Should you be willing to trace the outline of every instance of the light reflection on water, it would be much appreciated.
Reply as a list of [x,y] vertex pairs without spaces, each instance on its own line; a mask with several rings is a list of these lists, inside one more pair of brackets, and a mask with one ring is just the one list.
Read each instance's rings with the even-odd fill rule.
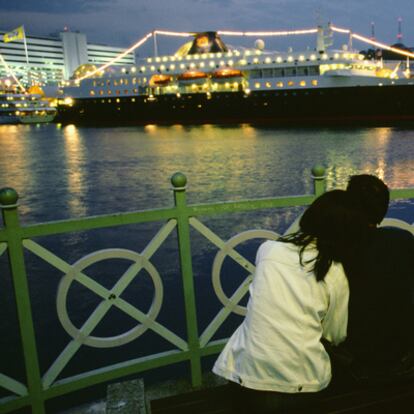
[[149,125],[142,127],[114,128],[79,128],[73,125],[61,127],[54,125],[43,125],[38,128],[27,126],[0,126],[0,160],[1,186],[13,186],[21,196],[21,214],[25,222],[66,218],[171,205],[171,198],[169,178],[176,171],[183,171],[188,177],[188,196],[190,202],[208,202],[307,193],[313,188],[309,170],[316,164],[326,165],[328,188],[345,186],[349,175],[362,172],[376,174],[392,187],[413,187],[414,131],[406,129],[381,128],[349,129],[282,129],[258,128],[246,124],[238,126],[223,127],[208,125],[190,127],[179,125],[168,127]]

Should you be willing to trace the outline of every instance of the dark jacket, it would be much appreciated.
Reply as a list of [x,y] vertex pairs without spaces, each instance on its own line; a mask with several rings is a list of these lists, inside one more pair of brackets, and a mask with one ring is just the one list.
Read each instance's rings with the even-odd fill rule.
[[350,287],[349,315],[347,339],[342,347],[351,355],[353,373],[357,376],[378,378],[382,376],[399,375],[396,371],[405,371],[412,368],[406,365],[412,364],[414,370],[414,359],[409,353],[414,350],[414,237],[410,232],[397,228],[386,227],[372,229],[365,244],[360,250],[358,260],[354,263],[349,263],[345,265]]

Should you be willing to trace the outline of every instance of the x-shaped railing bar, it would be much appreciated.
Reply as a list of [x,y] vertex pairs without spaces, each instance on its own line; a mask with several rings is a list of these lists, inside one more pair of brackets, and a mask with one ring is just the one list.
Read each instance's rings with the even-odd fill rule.
[[204,236],[215,245],[221,249],[225,250],[226,253],[250,273],[250,274],[237,289],[229,299],[229,303],[222,308],[200,336],[200,346],[205,346],[232,311],[236,307],[238,303],[248,291],[252,279],[252,275],[255,270],[255,266],[249,261],[232,248],[228,248],[225,241],[224,241],[216,234],[196,218],[190,218],[190,224]]
[[[163,326],[155,321],[150,319],[142,312],[121,298],[119,296],[133,279],[137,273],[142,267],[142,260],[149,260],[176,226],[176,220],[170,220],[164,225],[147,246],[142,253],[140,263],[134,263],[121,277],[111,290],[107,289],[82,272],[76,273],[76,280],[80,283],[94,292],[104,300],[98,306],[80,329],[80,335],[72,340],[61,353],[45,374],[43,378],[43,384],[44,388],[48,388],[58,376],[83,343],[84,339],[91,333],[112,305],[116,306],[141,323],[172,343],[180,349],[184,351],[188,349],[188,345],[185,341]],[[27,249],[66,274],[74,271],[73,267],[49,251],[38,244],[30,240],[24,240],[23,244]],[[108,302],[108,298],[112,298],[116,297]]]
[[0,373],[0,387],[2,387],[20,396],[24,396],[28,395],[28,390],[26,386],[12,378],[4,374]]
[[256,267],[249,261],[232,248],[228,248],[225,241],[223,240],[216,234],[196,218],[192,217],[189,220],[190,224],[204,236],[215,245],[222,250],[250,273],[254,273]]
[[238,303],[245,295],[248,292],[250,284],[253,278],[250,274],[242,283],[233,294],[229,299],[229,303],[223,307],[206,328],[200,337],[200,346],[203,347],[206,345],[233,310],[237,305]]
[[0,243],[0,257],[7,249],[7,243]]

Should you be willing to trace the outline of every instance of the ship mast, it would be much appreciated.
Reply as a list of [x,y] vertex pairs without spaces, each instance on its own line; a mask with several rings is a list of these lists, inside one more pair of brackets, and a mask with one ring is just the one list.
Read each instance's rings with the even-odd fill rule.
[[331,46],[333,43],[333,31],[330,23],[329,22],[327,26],[318,25],[317,30],[317,41],[316,48],[318,53],[321,54],[325,53],[327,47]]
[[153,41],[153,53],[154,57],[157,57],[158,55],[158,51],[157,36],[157,32],[155,29],[152,33]]

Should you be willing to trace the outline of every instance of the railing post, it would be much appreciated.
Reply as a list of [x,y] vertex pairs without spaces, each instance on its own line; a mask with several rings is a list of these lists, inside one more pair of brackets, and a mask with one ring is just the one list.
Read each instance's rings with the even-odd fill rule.
[[202,381],[201,361],[196,308],[192,262],[189,216],[187,211],[186,196],[185,192],[187,179],[184,174],[177,172],[171,178],[171,182],[173,186],[175,205],[177,209],[177,223],[178,241],[181,269],[183,283],[186,319],[187,333],[190,355],[192,383],[194,387],[200,386]]
[[42,395],[42,389],[41,378],[32,315],[29,289],[26,272],[19,219],[17,209],[18,194],[13,188],[4,188],[0,190],[0,207],[2,213],[7,239],[9,259],[16,301],[17,312],[24,356],[27,382],[32,409],[32,414],[45,414],[44,401]]
[[312,175],[314,186],[314,193],[316,197],[318,197],[323,194],[326,190],[326,180],[325,169],[322,165],[317,165],[312,168]]

